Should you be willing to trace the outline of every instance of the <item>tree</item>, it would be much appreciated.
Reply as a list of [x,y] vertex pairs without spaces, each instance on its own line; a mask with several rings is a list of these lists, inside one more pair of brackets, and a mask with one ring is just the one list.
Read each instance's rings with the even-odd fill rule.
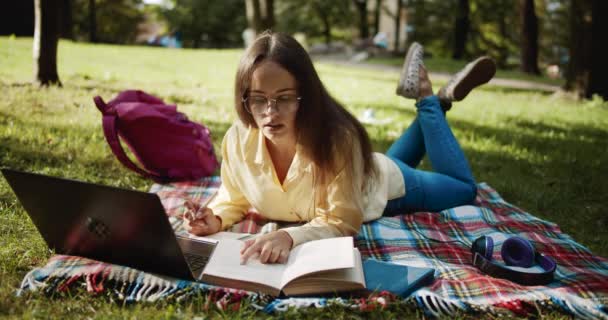
[[517,6],[514,6],[512,0],[497,0],[491,1],[481,0],[470,0],[471,8],[470,18],[471,20],[470,38],[467,45],[471,55],[476,56],[484,54],[492,56],[500,68],[505,68],[509,67],[508,63],[509,57],[519,52],[520,40],[518,24],[520,20],[517,13]]
[[469,16],[469,0],[459,0],[458,5],[456,17],[454,25],[454,39],[452,55],[452,59],[460,59],[464,58],[467,39],[467,36],[469,32],[470,23]]
[[7,35],[26,36],[31,37],[34,33],[34,23],[35,19],[34,14],[34,1],[2,1],[2,9],[0,12],[0,35]]
[[605,58],[608,54],[608,50],[601,40],[606,28],[606,22],[602,19],[608,13],[608,9],[605,0],[571,0],[570,4],[571,8],[570,12],[571,16],[570,26],[571,30],[570,45],[570,58],[566,78],[567,78],[566,89],[575,92],[580,98],[591,98],[593,94],[598,94],[608,100],[608,70]]
[[89,41],[93,43],[94,43],[98,42],[97,37],[97,23],[96,14],[97,16],[96,9],[96,0],[89,0],[88,12],[89,16]]
[[258,34],[265,30],[274,28],[275,23],[274,12],[274,0],[246,0],[246,7],[249,26],[252,29]]
[[33,52],[35,71],[35,81],[42,86],[56,85],[61,86],[57,70],[57,50],[60,31],[60,26],[61,0],[34,0],[35,14],[35,24],[34,35]]
[[533,74],[541,74],[538,65],[538,33],[539,35],[538,19],[535,12],[534,0],[520,0],[520,6],[521,14],[520,12],[522,30],[521,37],[521,63],[520,67],[522,72]]
[[142,0],[70,0],[72,9],[71,16],[72,24],[71,26],[73,34],[75,40],[106,43],[128,44],[134,42],[138,31],[138,25],[144,21],[144,17],[147,13]]
[[368,18],[367,5],[367,0],[353,0],[359,16],[358,20],[359,32],[359,37],[363,39],[368,38],[369,36]]
[[458,1],[440,1],[418,0],[409,0],[405,3],[407,10],[407,16],[408,32],[407,41],[410,42],[416,41],[424,44],[425,48],[425,52],[429,52],[436,56],[452,56],[454,50],[455,22],[458,10]]
[[180,33],[185,47],[233,47],[242,45],[242,32],[247,26],[246,16],[242,0],[205,1],[195,0],[175,0],[173,8],[169,9],[163,9],[162,13],[167,20],[170,29]]
[[395,15],[395,31],[394,46],[394,50],[395,52],[399,52],[400,44],[400,36],[401,24],[401,20],[402,4],[403,6],[402,0],[396,0],[397,2],[397,9]]
[[62,0],[61,25],[61,38],[74,39],[73,28],[72,4],[72,0]]
[[290,33],[299,32],[305,33],[309,38],[313,38],[321,36],[327,45],[334,39],[336,31],[346,31],[339,34],[343,37],[348,37],[354,23],[355,12],[353,12],[352,0],[309,0],[305,1],[297,0],[283,0],[277,3],[277,13],[281,18],[278,22],[277,28],[282,31]]
[[378,34],[379,32],[380,20],[380,16],[382,5],[382,0],[376,0],[376,5],[374,13],[374,34]]
[[600,35],[604,34],[608,28],[608,24],[606,20],[606,16],[608,13],[608,3],[604,0],[594,0],[592,8],[592,37],[596,40],[592,42],[591,47],[592,54],[589,86],[585,97],[590,97],[594,94],[600,95],[604,100],[608,100],[608,62],[605,60],[608,55],[608,50]]

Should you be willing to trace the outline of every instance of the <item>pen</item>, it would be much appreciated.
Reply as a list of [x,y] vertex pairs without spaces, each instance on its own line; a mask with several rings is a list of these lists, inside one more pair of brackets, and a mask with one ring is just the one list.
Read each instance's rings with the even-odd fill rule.
[[190,216],[191,220],[196,220],[200,218],[199,215],[202,209],[206,208],[208,204],[209,204],[213,197],[209,197],[202,205],[195,204],[191,201],[187,201],[185,204],[187,210],[186,213]]

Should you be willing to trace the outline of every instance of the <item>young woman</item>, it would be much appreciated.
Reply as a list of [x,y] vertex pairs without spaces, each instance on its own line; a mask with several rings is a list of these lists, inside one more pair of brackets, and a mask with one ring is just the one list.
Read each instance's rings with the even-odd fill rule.
[[[247,49],[238,66],[235,88],[235,107],[239,118],[226,133],[222,145],[221,187],[213,201],[196,216],[185,219],[186,230],[197,235],[209,235],[225,229],[242,220],[249,208],[253,207],[264,217],[271,220],[305,224],[281,229],[247,241],[241,251],[241,261],[258,257],[262,263],[285,263],[292,248],[304,242],[323,238],[356,235],[362,223],[386,215],[402,214],[416,210],[435,211],[471,203],[476,195],[476,185],[465,156],[447,124],[444,114],[451,101],[461,100],[476,86],[489,81],[495,71],[493,62],[486,57],[471,63],[441,90],[441,99],[433,94],[431,84],[422,63],[422,46],[414,43],[408,52],[397,91],[402,96],[416,99],[417,116],[410,126],[385,154],[373,152],[369,137],[360,122],[329,94],[319,78],[308,54],[291,36],[278,33],[264,33]],[[434,172],[415,169],[427,152]]]

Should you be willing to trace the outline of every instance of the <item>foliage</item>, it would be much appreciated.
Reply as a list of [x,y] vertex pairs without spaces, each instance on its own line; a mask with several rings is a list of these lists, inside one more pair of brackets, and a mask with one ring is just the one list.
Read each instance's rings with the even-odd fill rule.
[[[144,20],[144,16],[142,0],[95,0],[96,14],[95,12],[97,37],[99,42],[123,44],[129,43],[133,43],[138,30],[137,26]],[[72,0],[73,30],[76,39],[89,40],[89,32],[91,27],[89,17],[89,0]]]
[[[242,45],[242,32],[247,26],[245,3],[241,0],[166,0],[164,5],[156,9],[160,14],[161,19],[168,21],[169,31],[176,32],[186,47],[237,47]],[[470,28],[466,49],[466,60],[484,54],[494,57],[501,67],[514,67],[519,64],[521,24],[518,8],[520,1],[504,0],[469,0],[470,10]],[[303,32],[314,42],[318,40],[327,41],[338,39],[350,42],[357,34],[358,15],[353,0],[326,1],[322,0],[275,0],[275,23],[273,30],[290,33]],[[441,57],[451,57],[454,39],[454,26],[458,0],[401,0],[408,14],[408,41],[418,41],[425,44],[428,53]],[[568,0],[536,0],[536,10],[540,24],[540,66],[553,63],[566,64],[568,54],[569,30]],[[96,0],[98,33],[101,42],[118,43],[132,43],[139,23],[146,17],[157,20],[145,10],[141,0]],[[73,0],[74,31],[78,39],[88,39],[89,22],[88,13],[88,0]]]
[[[492,56],[502,68],[511,67],[519,63],[519,58],[521,42],[521,23],[519,13],[519,1],[505,0],[469,0],[470,10],[470,29],[466,49],[467,59],[486,54]],[[425,44],[426,49],[437,56],[444,57],[450,57],[454,39],[453,30],[458,1],[428,0],[405,0],[411,32],[409,41],[418,41]],[[568,0],[535,0],[536,10],[540,24],[540,46],[541,50],[539,60],[546,63],[564,63],[565,50],[568,46],[569,34]]]
[[404,8],[407,10],[408,38],[408,42],[417,41],[424,44],[426,50],[436,55],[446,56],[450,56],[451,52],[453,37],[452,30],[454,22],[457,5],[456,1],[426,0],[410,0],[405,2]]
[[[99,111],[93,106],[92,97],[99,94],[107,99],[126,88],[141,88],[174,103],[192,119],[203,122],[211,128],[217,148],[230,123],[237,118],[233,109],[233,80],[241,50],[168,50],[160,48],[95,45],[61,41],[59,45],[59,69],[65,84],[63,89],[52,88],[40,89],[30,85],[32,39],[0,37],[0,86],[4,97],[0,101],[0,166],[9,167],[137,190],[147,190],[151,183],[122,167],[111,153],[103,136]],[[507,200],[540,217],[557,223],[563,231],[599,255],[608,257],[608,237],[606,207],[608,200],[608,188],[604,176],[608,155],[608,105],[599,99],[583,103],[535,92],[485,86],[476,90],[449,112],[448,119],[468,158],[477,180],[489,183]],[[401,306],[369,312],[362,312],[336,307],[267,315],[247,306],[239,311],[217,309],[200,297],[181,302],[174,301],[136,304],[124,304],[105,295],[91,296],[73,291],[49,297],[38,293],[17,298],[14,293],[24,275],[33,267],[43,265],[51,254],[4,179],[0,179],[0,317],[20,318],[186,319],[197,317],[204,319],[230,318],[347,319],[368,319],[421,318],[420,312]],[[390,124],[366,127],[377,151],[385,151],[416,115],[413,102],[393,95],[399,72],[382,71],[318,64],[318,71],[329,91],[356,115],[361,115],[367,107],[375,109],[377,119],[391,119]],[[542,313],[535,318],[562,319],[566,315]],[[479,319],[480,315],[460,318]],[[429,169],[429,163],[425,159],[423,167]],[[436,88],[443,83],[433,81]]]
[[[353,36],[347,33],[339,32],[352,27],[356,20],[356,13],[352,5],[351,0],[336,0],[332,1],[318,0],[310,0],[306,1],[294,0],[281,0],[276,2],[275,7],[277,11],[276,19],[277,23],[276,30],[289,33],[302,32],[311,38],[327,37],[329,31],[329,38],[347,39]],[[325,38],[324,41],[329,40]]]
[[201,47],[233,47],[242,45],[242,40],[241,35],[244,29],[247,28],[244,1],[240,0],[225,0],[221,1],[205,0],[173,0],[172,5],[168,8],[162,9],[163,14],[167,20],[171,30],[179,33],[183,41],[184,46],[196,48]]
[[570,40],[570,36],[571,29],[569,28],[570,20],[570,5],[569,1],[559,0],[549,0],[537,1],[537,6],[541,4],[540,8],[536,8],[539,15],[539,19],[542,23],[541,30],[541,34],[539,40],[540,53],[541,59],[545,61],[549,64],[557,64],[564,69],[568,61],[568,49]]
[[[495,58],[502,67],[506,66],[509,57],[518,53],[517,45],[519,40],[516,36],[519,34],[517,16],[517,4],[510,0],[496,0],[492,1],[476,0],[469,0],[470,11],[469,15],[470,25],[469,35],[466,48],[466,57],[470,59],[476,56],[487,54]],[[426,0],[407,0],[408,20],[412,23],[411,41],[418,41],[425,44],[429,51],[439,56],[451,56],[454,38],[453,30],[456,16],[454,14],[457,10],[458,1]]]

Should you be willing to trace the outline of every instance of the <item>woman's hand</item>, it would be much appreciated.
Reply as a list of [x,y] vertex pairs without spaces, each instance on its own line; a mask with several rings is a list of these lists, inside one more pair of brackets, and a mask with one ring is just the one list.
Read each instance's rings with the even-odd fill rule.
[[215,216],[212,210],[206,207],[201,210],[198,206],[190,202],[185,204],[186,208],[186,212],[184,215],[184,229],[190,233],[197,236],[203,236],[213,234],[219,232],[221,228],[221,221],[219,217]]
[[241,250],[241,264],[245,264],[249,258],[259,257],[260,263],[286,263],[293,244],[293,240],[287,232],[279,230],[258,237],[254,239],[247,240]]

